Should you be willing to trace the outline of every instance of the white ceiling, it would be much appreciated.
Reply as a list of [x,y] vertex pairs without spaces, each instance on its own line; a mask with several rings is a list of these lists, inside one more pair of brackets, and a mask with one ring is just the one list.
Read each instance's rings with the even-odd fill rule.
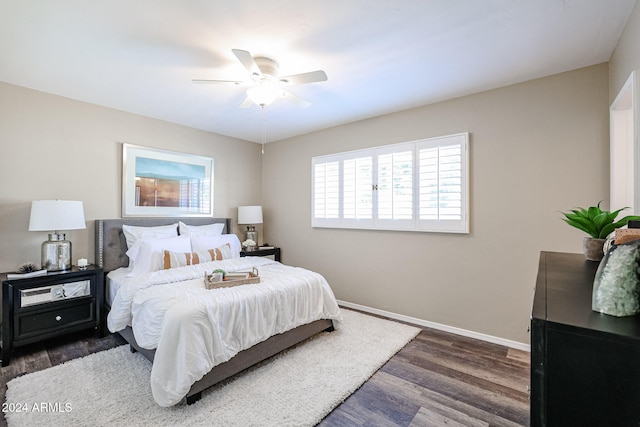
[[193,0],[121,0],[99,1],[75,0],[0,0],[0,81],[251,141],[261,141],[262,118],[260,107],[236,108],[245,99],[244,87],[192,84],[191,79],[245,79],[247,74],[230,49],[245,49],[257,56],[269,56],[280,63],[280,76],[320,69],[326,71],[329,81],[290,87],[291,92],[314,103],[305,110],[281,98],[265,109],[267,140],[277,140],[334,126],[608,61],[636,0]]

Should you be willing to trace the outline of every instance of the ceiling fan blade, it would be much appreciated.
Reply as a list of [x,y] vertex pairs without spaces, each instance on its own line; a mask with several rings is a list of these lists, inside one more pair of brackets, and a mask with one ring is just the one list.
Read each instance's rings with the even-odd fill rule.
[[285,85],[297,84],[301,84],[325,81],[329,79],[328,78],[325,72],[321,70],[304,73],[286,76],[279,78],[280,82]]
[[288,101],[293,103],[302,108],[306,108],[310,106],[311,104],[312,103],[291,93],[283,90],[282,97]]
[[248,108],[252,106],[253,105],[253,101],[247,96],[244,100],[238,107],[239,108]]
[[236,49],[232,49],[233,53],[247,70],[253,79],[255,75],[256,76],[261,76],[262,74],[258,66],[252,56],[248,51]]
[[244,85],[247,83],[245,82],[240,81],[218,80],[196,79],[192,79],[192,82],[196,84],[225,84],[240,85]]

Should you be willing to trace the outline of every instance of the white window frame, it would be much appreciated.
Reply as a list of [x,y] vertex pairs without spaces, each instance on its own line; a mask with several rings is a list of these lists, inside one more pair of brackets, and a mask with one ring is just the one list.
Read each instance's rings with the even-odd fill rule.
[[[311,209],[312,227],[411,231],[428,232],[469,233],[469,133],[457,134],[371,148],[314,157],[312,159],[312,205]],[[439,186],[441,177],[438,169],[442,164],[439,150],[451,146],[460,147],[460,161],[454,164],[460,166],[460,187],[459,200],[456,192],[455,205],[459,204],[460,215],[458,219],[420,219],[420,149],[437,150],[437,158],[438,168],[429,170],[438,175],[438,213],[442,210],[443,201],[447,193],[441,191]],[[379,204],[378,177],[380,156],[408,151],[412,151],[411,170],[411,199],[410,218],[407,218],[406,202],[400,218],[387,219],[379,218],[378,211]],[[344,218],[345,204],[344,162],[363,158],[370,158],[372,162],[371,171],[371,193],[372,213],[371,218]],[[338,197],[338,216],[332,218],[316,217],[316,167],[321,168],[326,164],[335,162],[339,164],[338,173],[338,194],[332,193],[333,200]],[[397,176],[392,182],[402,181],[407,188],[406,173]],[[400,197],[401,201],[407,199]]]

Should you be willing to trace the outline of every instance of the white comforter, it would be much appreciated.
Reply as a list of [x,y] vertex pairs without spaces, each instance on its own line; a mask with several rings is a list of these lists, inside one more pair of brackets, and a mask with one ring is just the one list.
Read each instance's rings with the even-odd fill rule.
[[[272,336],[318,319],[341,320],[340,312],[333,293],[325,279],[319,274],[305,269],[288,266],[261,257],[246,257],[160,271],[126,279],[114,299],[108,318],[108,327],[113,333],[132,325],[136,340],[142,347],[156,350],[151,376],[151,386],[154,398],[160,406],[171,406],[181,401],[193,383],[200,379],[213,367],[230,359],[238,353]],[[254,266],[258,269],[262,281],[258,284],[211,290],[205,290],[203,279],[204,272],[219,268],[229,271],[248,271]]]

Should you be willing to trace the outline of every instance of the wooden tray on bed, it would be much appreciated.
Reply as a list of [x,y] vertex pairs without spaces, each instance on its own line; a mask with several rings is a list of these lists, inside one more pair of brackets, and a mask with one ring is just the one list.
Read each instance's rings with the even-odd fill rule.
[[252,272],[249,272],[249,277],[240,279],[228,279],[221,281],[217,281],[217,282],[210,280],[210,275],[205,272],[204,280],[206,289],[213,289],[224,288],[242,285],[249,284],[255,284],[260,283],[260,277],[258,273],[257,269],[254,268]]

